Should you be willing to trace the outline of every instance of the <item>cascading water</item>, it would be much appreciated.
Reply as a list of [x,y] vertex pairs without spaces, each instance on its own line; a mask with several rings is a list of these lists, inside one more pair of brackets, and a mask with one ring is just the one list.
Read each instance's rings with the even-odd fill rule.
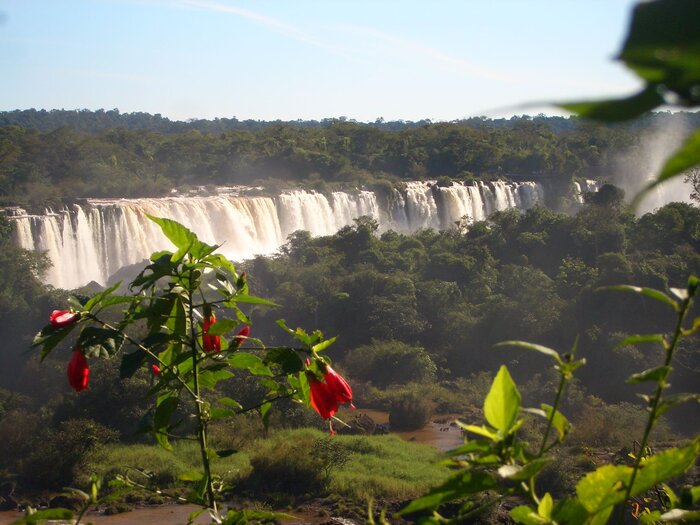
[[47,252],[52,263],[45,280],[56,287],[72,289],[94,281],[103,284],[122,267],[142,261],[154,251],[171,247],[156,225],[147,219],[146,214],[176,220],[192,230],[205,242],[222,245],[220,250],[231,259],[238,260],[275,252],[292,232],[305,229],[315,236],[332,234],[358,217],[366,215],[377,219],[381,231],[394,230],[408,234],[421,228],[448,229],[465,216],[468,222],[482,220],[493,212],[514,207],[524,210],[543,200],[542,186],[534,182],[510,183],[499,181],[485,183],[480,181],[474,185],[455,183],[448,187],[441,187],[431,182],[408,182],[404,191],[382,198],[370,191],[334,192],[327,196],[313,191],[297,190],[284,192],[274,197],[251,196],[244,192],[205,196],[107,200],[91,199],[56,212],[48,210],[44,215],[31,215],[15,210],[9,218],[14,220],[17,243],[21,248]]

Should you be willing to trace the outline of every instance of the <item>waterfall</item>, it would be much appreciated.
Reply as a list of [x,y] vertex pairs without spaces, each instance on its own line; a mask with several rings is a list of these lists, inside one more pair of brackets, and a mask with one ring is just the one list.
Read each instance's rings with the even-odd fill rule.
[[155,251],[172,248],[157,226],[146,218],[146,214],[176,220],[195,232],[204,242],[221,245],[220,251],[233,260],[247,259],[259,254],[273,254],[295,230],[307,230],[314,236],[331,235],[360,216],[367,215],[377,220],[381,231],[392,229],[406,234],[422,228],[447,229],[463,217],[470,223],[483,219],[493,212],[515,207],[524,210],[543,200],[542,187],[536,183],[478,182],[473,184],[455,183],[446,188],[424,181],[407,183],[403,191],[395,190],[390,199],[381,199],[372,191],[334,192],[329,195],[307,190],[286,191],[272,197],[250,195],[245,189],[212,196],[177,196],[162,198],[122,199],[92,199],[56,211],[48,210],[42,215],[30,215],[20,209],[6,210],[10,220],[14,222],[17,244],[24,249],[47,252],[52,264],[46,275],[47,284],[70,290],[93,281],[103,284],[122,267],[140,262]]

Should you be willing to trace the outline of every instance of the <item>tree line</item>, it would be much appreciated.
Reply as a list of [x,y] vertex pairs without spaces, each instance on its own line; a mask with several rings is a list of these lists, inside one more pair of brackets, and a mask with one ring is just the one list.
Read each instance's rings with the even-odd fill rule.
[[697,125],[698,114],[656,113],[627,125],[597,125],[574,118],[537,116],[495,120],[480,118],[441,123],[386,123],[382,121],[366,124],[342,118],[308,122],[256,122],[221,119],[214,121],[172,122],[156,114],[120,114],[115,111],[28,111],[0,113],[0,204],[42,207],[73,198],[163,196],[174,188],[213,185],[260,184],[275,188],[298,184],[323,191],[336,186],[353,186],[444,177],[466,180],[477,178],[547,178],[568,189],[571,179],[605,177],[616,171],[620,157],[637,158],[645,150],[640,130]]

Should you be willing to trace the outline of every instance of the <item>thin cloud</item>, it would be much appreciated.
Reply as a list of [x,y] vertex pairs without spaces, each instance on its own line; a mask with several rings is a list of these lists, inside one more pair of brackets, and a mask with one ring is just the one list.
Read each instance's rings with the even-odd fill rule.
[[389,53],[399,55],[410,60],[415,60],[417,56],[427,59],[431,62],[436,62],[444,64],[454,71],[461,72],[473,77],[506,82],[516,82],[514,78],[501,72],[480,66],[461,58],[449,55],[439,50],[425,45],[419,42],[407,40],[381,31],[365,27],[355,26],[347,26],[349,30],[359,36],[371,38],[383,44],[384,50]]

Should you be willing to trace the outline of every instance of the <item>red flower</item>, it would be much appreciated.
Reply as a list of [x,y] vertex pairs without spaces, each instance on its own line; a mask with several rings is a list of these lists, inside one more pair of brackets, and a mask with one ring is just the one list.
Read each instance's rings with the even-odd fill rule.
[[156,364],[152,364],[151,367],[151,369],[154,375],[159,376],[160,376],[161,372],[161,371],[160,367]]
[[69,325],[77,321],[79,314],[66,310],[54,310],[49,317],[50,322],[53,327],[57,328]]
[[219,334],[213,336],[208,334],[208,331],[212,325],[216,323],[216,319],[213,313],[209,318],[203,320],[202,339],[203,347],[205,352],[210,352],[214,351],[221,352],[221,343]]
[[245,326],[233,337],[233,348],[237,348],[249,337],[250,331],[250,326]]
[[312,406],[323,419],[330,419],[337,412],[339,404],[347,403],[351,403],[353,394],[350,386],[344,378],[328,365],[324,374],[324,381],[319,381],[315,376],[309,378],[310,390],[310,397]]
[[79,393],[88,387],[89,371],[86,357],[79,348],[76,348],[71,359],[68,364],[67,373],[70,386]]

